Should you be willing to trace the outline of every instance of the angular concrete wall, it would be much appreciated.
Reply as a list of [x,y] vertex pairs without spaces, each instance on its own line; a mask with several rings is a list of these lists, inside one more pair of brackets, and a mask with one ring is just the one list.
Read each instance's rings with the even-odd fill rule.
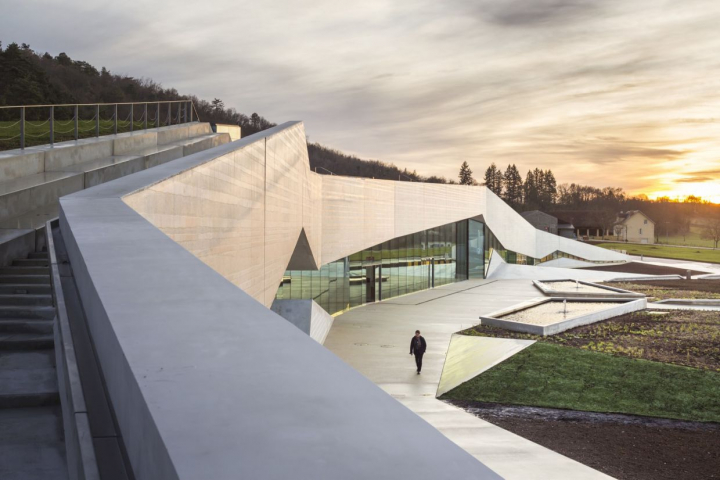
[[123,197],[126,203],[173,239],[240,288],[269,307],[272,303],[283,274],[287,269],[313,269],[390,239],[483,214],[490,227],[506,248],[540,259],[558,249],[592,260],[614,261],[625,259],[623,255],[537,230],[489,190],[484,187],[433,184],[318,175],[310,171],[303,124],[297,123],[283,128],[266,131],[262,140],[242,143],[227,153],[218,154],[196,165],[172,164],[153,185]]
[[[304,199],[319,195],[319,186],[298,188],[302,181],[269,175],[261,163],[267,145],[268,165],[284,163],[293,175],[304,155],[281,153],[302,138],[302,125],[290,123],[251,137],[122,178],[61,199],[61,229],[108,392],[136,479],[140,480],[257,478],[270,480],[299,479],[395,480],[409,473],[418,480],[495,479],[499,477],[316,342],[214,270],[236,275],[262,300],[266,289],[264,278],[279,270],[281,260],[264,258],[267,254],[289,259],[300,232],[307,232],[308,245],[318,245],[317,204],[305,204]],[[279,225],[280,217],[291,223],[282,232],[297,236],[291,241],[276,233],[267,246],[261,241],[267,225]],[[158,228],[130,207],[130,203],[164,228]],[[244,278],[256,273],[261,281]]]

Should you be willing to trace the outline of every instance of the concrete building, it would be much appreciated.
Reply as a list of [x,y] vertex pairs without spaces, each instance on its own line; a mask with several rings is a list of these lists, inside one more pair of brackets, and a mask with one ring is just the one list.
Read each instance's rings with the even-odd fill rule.
[[649,244],[655,243],[655,222],[639,210],[633,210],[619,213],[614,227],[614,233],[618,240],[636,243]]
[[576,238],[574,225],[570,222],[558,218],[554,216],[538,210],[522,212],[519,214],[533,226],[539,230],[555,234],[567,238],[574,239]]
[[425,289],[486,276],[494,257],[510,264],[537,265],[563,256],[601,263],[626,261],[626,256],[535,229],[486,187],[415,183],[319,175],[310,171],[304,126],[299,122],[290,122],[236,141],[217,145],[83,189],[59,199],[59,222],[47,232],[49,249],[50,281],[56,307],[47,307],[39,314],[58,318],[49,342],[54,343],[69,477],[95,479],[93,471],[113,465],[137,479],[257,478],[270,479],[396,479],[411,473],[417,479],[500,478],[495,473],[321,345],[332,325],[330,314]]

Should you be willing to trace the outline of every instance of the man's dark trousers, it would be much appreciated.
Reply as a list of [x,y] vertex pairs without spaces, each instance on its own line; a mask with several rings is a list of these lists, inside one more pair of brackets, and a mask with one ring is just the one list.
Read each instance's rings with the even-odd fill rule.
[[417,367],[417,371],[420,372],[422,368],[422,359],[424,354],[424,350],[423,352],[417,353],[417,352],[414,354]]

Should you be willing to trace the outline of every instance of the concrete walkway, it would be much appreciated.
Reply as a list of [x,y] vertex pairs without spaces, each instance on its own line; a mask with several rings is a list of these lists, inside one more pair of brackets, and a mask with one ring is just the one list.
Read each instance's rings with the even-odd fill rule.
[[[579,463],[482,420],[435,398],[447,350],[453,333],[477,324],[479,316],[542,295],[529,280],[471,280],[424,291],[354,309],[338,316],[325,342],[325,346],[410,409],[422,417],[446,436],[506,479],[606,479],[611,478]],[[422,374],[416,376],[414,358],[409,354],[410,340],[416,328],[421,330],[428,343],[428,349],[424,357]]]

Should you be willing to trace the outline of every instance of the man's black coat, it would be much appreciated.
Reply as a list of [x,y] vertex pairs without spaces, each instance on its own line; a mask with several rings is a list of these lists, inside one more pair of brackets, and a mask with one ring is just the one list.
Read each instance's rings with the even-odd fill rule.
[[411,340],[410,349],[410,354],[414,354],[418,355],[420,354],[424,354],[424,353],[426,349],[426,342],[424,338],[425,337],[419,336],[420,342],[420,347],[416,349],[416,338],[414,335]]

